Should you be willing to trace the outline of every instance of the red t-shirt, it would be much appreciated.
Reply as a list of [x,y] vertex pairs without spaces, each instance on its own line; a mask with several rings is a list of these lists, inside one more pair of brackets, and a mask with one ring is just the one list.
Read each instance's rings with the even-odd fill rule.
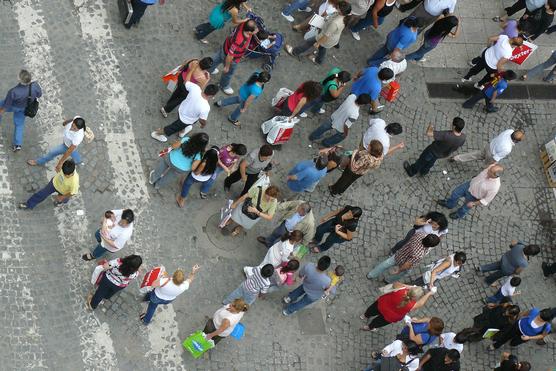
[[404,307],[398,307],[398,306],[404,298],[409,289],[405,288],[380,296],[378,299],[378,309],[386,321],[392,323],[397,322],[403,319],[406,314],[412,309],[416,302],[412,300],[407,303]]
[[250,43],[252,35],[246,38],[243,31],[244,27],[247,22],[244,22],[236,27],[232,34],[226,38],[223,48],[224,54],[232,56],[235,63],[239,63],[241,59],[245,53]]
[[302,87],[303,89],[304,84],[303,84],[298,87],[298,89],[290,96],[289,96],[287,100],[288,108],[292,113],[301,99],[304,97],[303,94]]

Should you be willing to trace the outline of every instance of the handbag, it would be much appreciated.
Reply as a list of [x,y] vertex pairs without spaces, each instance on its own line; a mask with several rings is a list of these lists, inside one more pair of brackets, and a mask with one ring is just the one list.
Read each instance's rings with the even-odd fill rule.
[[35,117],[38,111],[39,107],[39,103],[37,98],[33,99],[31,99],[32,95],[31,96],[32,81],[29,85],[28,95],[27,99],[27,103],[26,107],[24,111],[24,115],[28,117],[33,118]]
[[280,88],[279,90],[273,98],[271,102],[271,103],[273,107],[279,107],[283,104],[287,97],[288,97],[293,94],[293,93],[294,92],[287,88]]
[[103,259],[99,261],[97,265],[94,269],[91,278],[91,284],[95,285],[95,286],[99,284],[101,280],[104,275],[104,270],[103,265],[108,262],[106,259]]
[[95,136],[92,130],[87,126],[85,129],[84,134],[84,138],[86,144],[90,143],[94,140]]
[[[243,203],[242,208],[242,212],[249,218],[253,220],[255,220],[259,218],[257,214],[249,212],[248,209],[249,207],[253,206],[251,198],[247,198]],[[257,210],[262,211],[260,208],[260,205],[262,193],[262,188],[263,187],[259,186],[259,192],[257,198],[257,202],[256,206],[255,206]]]
[[211,349],[216,345],[212,339],[208,340],[206,338],[206,334],[199,330],[194,333],[184,340],[182,344],[183,347],[188,350],[195,359],[199,358],[202,354]]
[[145,294],[153,290],[152,284],[160,277],[165,273],[165,267],[163,266],[159,266],[155,267],[145,274],[139,290],[141,294]]

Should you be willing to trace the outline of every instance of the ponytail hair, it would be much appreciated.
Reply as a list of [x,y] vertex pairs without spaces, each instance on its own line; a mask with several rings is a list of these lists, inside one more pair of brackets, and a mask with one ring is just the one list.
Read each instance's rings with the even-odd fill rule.
[[252,85],[258,82],[263,84],[269,81],[270,79],[270,75],[267,71],[263,71],[261,72],[256,72],[252,74],[249,78],[246,83],[246,85]]
[[423,296],[423,289],[420,287],[412,287],[407,290],[407,291],[402,300],[397,306],[397,308],[402,308],[406,306],[409,302],[413,300],[414,301],[418,300],[419,298]]
[[340,82],[344,83],[348,82],[351,78],[351,74],[349,72],[345,71],[340,71],[339,73],[333,74],[327,77],[322,81],[322,85],[326,85],[329,82],[337,78]]

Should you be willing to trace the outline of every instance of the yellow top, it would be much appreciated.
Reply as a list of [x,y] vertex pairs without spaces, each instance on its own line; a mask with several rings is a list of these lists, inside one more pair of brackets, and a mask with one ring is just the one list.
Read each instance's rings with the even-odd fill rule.
[[335,285],[339,284],[343,277],[341,276],[336,275],[335,272],[332,271],[328,273],[329,277],[331,278],[331,282],[330,287],[337,286]]
[[78,193],[79,187],[79,176],[76,171],[70,176],[65,176],[61,170],[60,172],[55,175],[53,179],[53,186],[60,194],[65,195],[69,194],[74,195]]

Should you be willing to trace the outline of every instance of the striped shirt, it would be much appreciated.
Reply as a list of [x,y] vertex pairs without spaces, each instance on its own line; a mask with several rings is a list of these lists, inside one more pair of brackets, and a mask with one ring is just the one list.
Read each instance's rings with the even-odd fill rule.
[[413,266],[419,263],[425,255],[427,255],[430,249],[423,246],[422,240],[428,235],[424,233],[416,232],[403,247],[398,250],[395,254],[395,261],[397,266],[401,266],[406,263],[410,262]]
[[245,290],[253,294],[266,293],[271,283],[270,279],[262,277],[261,273],[261,269],[257,268],[253,270],[253,274],[244,281],[242,285]]
[[121,287],[127,287],[131,281],[137,277],[138,273],[136,272],[126,277],[119,271],[119,267],[121,266],[122,262],[120,258],[109,261],[110,268],[105,272],[106,278],[115,285]]

